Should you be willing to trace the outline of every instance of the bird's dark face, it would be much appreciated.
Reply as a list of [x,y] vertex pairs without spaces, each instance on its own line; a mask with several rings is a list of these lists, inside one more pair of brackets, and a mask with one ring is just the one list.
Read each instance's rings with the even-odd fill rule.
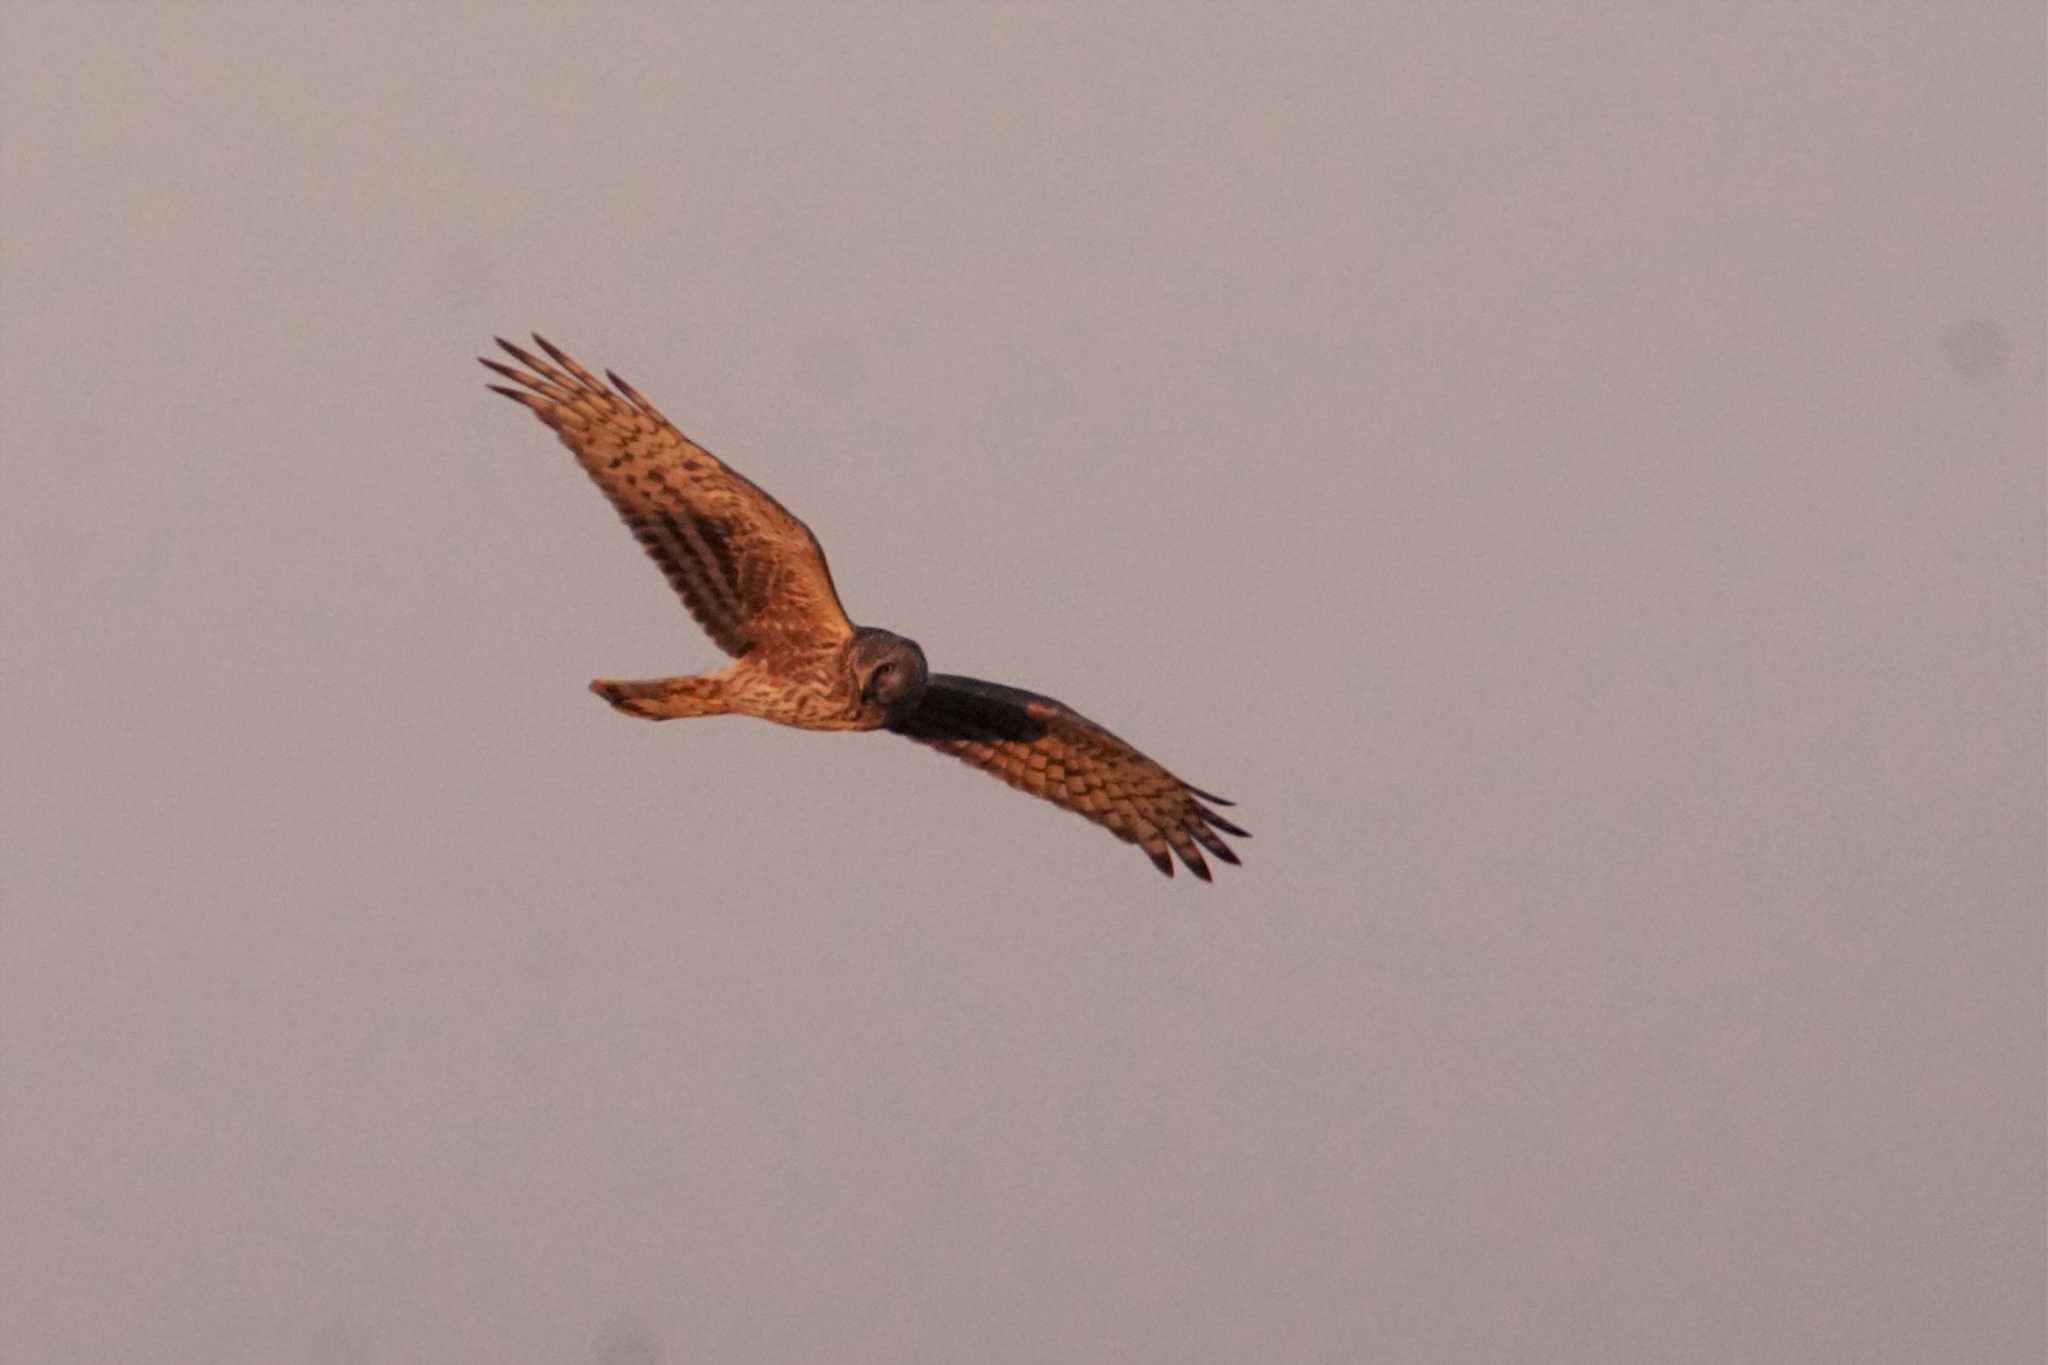
[[893,712],[912,706],[924,692],[929,677],[925,656],[916,642],[879,628],[863,628],[856,637],[852,651],[855,674],[859,682],[860,698],[864,704],[879,705]]

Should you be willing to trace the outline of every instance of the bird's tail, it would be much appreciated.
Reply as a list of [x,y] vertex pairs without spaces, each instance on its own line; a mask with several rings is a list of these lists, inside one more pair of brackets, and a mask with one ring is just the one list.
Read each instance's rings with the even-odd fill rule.
[[651,720],[661,720],[723,714],[729,711],[723,680],[715,676],[691,676],[638,681],[595,680],[590,689],[623,713]]

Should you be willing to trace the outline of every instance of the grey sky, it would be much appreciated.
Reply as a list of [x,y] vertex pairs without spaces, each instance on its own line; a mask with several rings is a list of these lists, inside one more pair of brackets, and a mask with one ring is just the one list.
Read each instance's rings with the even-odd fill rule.
[[[29,1362],[1275,1361],[2033,1361],[2043,1349],[2043,17],[2038,4],[1009,5],[521,7],[86,6],[0,3],[0,550],[9,724],[0,789],[0,1360]],[[818,531],[852,615],[920,639],[936,667],[1049,691],[1241,805],[1246,867],[1169,883],[1100,831],[897,739],[799,734],[739,720],[632,724],[583,692],[588,678],[684,672],[720,662],[563,450],[484,387],[473,354],[530,328],[614,368]]]

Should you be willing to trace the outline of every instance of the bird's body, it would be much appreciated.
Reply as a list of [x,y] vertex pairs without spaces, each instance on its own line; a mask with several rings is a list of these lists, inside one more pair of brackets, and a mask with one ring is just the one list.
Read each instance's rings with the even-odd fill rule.
[[486,359],[482,363],[522,387],[491,387],[528,407],[558,434],[615,507],[712,639],[735,659],[716,673],[641,681],[597,680],[590,687],[622,712],[652,720],[738,714],[811,730],[892,730],[978,766],[1018,788],[1080,813],[1143,848],[1162,872],[1172,875],[1170,851],[1205,881],[1210,875],[1201,850],[1233,864],[1239,860],[1215,832],[1246,833],[1205,805],[1230,803],[1189,786],[1120,739],[1050,698],[993,683],[930,672],[918,644],[881,628],[855,626],[844,613],[822,551],[811,531],[776,500],[687,438],[615,373],[607,386],[537,335],[547,361],[501,339],[499,343],[525,370]]
[[[713,714],[738,714],[808,730],[874,730],[888,725],[892,708],[871,697],[863,697],[857,654],[848,646],[807,644],[769,655],[750,651],[714,674],[635,682],[600,679],[591,684],[592,690],[624,712],[650,719],[670,719]],[[857,628],[856,640],[871,628]]]

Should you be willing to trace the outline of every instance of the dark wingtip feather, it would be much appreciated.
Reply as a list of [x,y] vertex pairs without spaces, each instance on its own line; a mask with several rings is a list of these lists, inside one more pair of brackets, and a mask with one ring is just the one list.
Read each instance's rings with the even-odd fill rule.
[[644,413],[655,415],[652,406],[631,384],[626,381],[615,371],[607,369],[605,373],[607,378],[620,395]]
[[1191,822],[1188,827],[1188,832],[1201,846],[1226,863],[1236,864],[1240,861],[1223,839],[1205,824],[1198,822]]
[[516,382],[524,382],[526,377],[519,371],[510,366],[486,357],[478,356],[479,363],[492,371]]
[[1172,878],[1175,874],[1175,868],[1171,856],[1164,850],[1156,851],[1144,850],[1155,866],[1165,877]]
[[494,337],[494,341],[506,352],[521,363],[539,371],[547,367],[524,348],[501,337]]
[[522,404],[531,407],[538,401],[529,393],[499,385],[492,384],[485,386],[490,390]]
[[1199,850],[1191,847],[1177,850],[1182,861],[1195,877],[1205,882],[1213,882],[1212,874]]
[[1235,802],[1195,787],[1190,784],[1182,783],[1183,788],[1192,795],[1219,805],[1228,806],[1234,806]]
[[563,352],[536,332],[532,334],[532,340],[551,358],[560,363],[567,365],[573,364]]
[[1199,803],[1195,803],[1195,811],[1203,819],[1220,830],[1242,838],[1251,838],[1250,833],[1217,813]]

